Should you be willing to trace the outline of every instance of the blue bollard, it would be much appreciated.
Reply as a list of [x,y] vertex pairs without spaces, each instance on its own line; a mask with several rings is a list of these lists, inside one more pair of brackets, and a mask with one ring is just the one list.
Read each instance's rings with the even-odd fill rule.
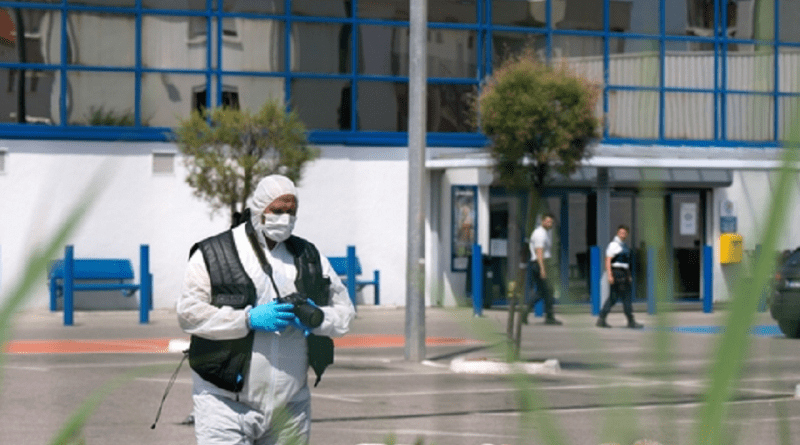
[[64,326],[73,326],[73,292],[74,270],[74,265],[73,261],[74,255],[74,247],[70,245],[65,246],[64,265],[63,290]]
[[600,284],[601,276],[601,269],[600,248],[597,246],[591,246],[589,254],[590,258],[590,268],[589,272],[590,280],[590,297],[592,309],[592,315],[596,316],[600,314],[601,296]]
[[474,316],[482,316],[483,298],[483,269],[481,247],[478,243],[472,245],[472,295]]
[[149,245],[141,245],[140,250],[140,324],[147,324],[149,321],[149,312],[152,305],[152,277],[149,271]]
[[713,252],[712,247],[708,245],[703,245],[703,309],[704,313],[713,313]]
[[347,255],[346,259],[347,263],[347,287],[350,298],[355,309],[357,307],[356,302],[356,250],[355,246],[347,246]]

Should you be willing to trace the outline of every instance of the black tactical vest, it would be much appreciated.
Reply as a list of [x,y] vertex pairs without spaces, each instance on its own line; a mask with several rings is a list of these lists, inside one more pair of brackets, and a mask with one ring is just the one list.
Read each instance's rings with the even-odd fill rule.
[[[191,250],[191,254],[199,248],[203,254],[206,267],[209,273],[211,284],[211,304],[218,307],[230,306],[236,309],[242,309],[249,305],[255,306],[257,298],[255,286],[241,264],[231,229],[195,244]],[[190,342],[189,359],[191,368],[204,379],[223,389],[234,392],[240,392],[244,384],[245,376],[250,364],[254,335],[252,330],[246,337],[230,340],[211,340],[193,335]],[[310,297],[318,306],[328,306],[330,279],[323,277],[319,252],[313,244],[301,238],[293,236],[286,241],[288,249],[293,256],[297,272],[295,283],[298,292]],[[329,337],[311,334],[307,337],[308,363],[315,370],[317,386],[326,367],[333,362],[333,342]],[[256,234],[248,220],[245,227],[250,238]]]

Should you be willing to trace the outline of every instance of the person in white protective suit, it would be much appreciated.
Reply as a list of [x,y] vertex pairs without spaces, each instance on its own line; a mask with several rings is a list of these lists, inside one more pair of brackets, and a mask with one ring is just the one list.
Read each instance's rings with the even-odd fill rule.
[[[187,268],[181,294],[176,306],[180,327],[193,338],[189,356],[192,367],[195,434],[198,444],[274,444],[307,443],[310,433],[310,390],[307,382],[309,362],[307,355],[311,343],[307,336],[320,338],[341,336],[348,332],[355,311],[346,289],[327,258],[317,253],[319,269],[302,269],[322,271],[314,274],[326,284],[327,295],[309,297],[308,303],[319,308],[325,316],[317,327],[307,326],[293,312],[294,304],[275,301],[299,291],[298,256],[290,238],[298,209],[297,192],[291,180],[282,175],[271,175],[260,181],[251,199],[249,220],[230,229],[235,249],[230,249],[246,273],[244,289],[256,289],[249,302],[236,300],[241,296],[214,283],[227,273],[214,249],[201,247],[193,250]],[[235,373],[209,371],[210,378],[202,366],[207,358],[232,352],[232,357],[241,357],[244,363]],[[220,362],[232,370],[231,360]],[[195,348],[203,351],[195,353],[194,364],[191,350]],[[330,345],[330,362],[332,362],[332,341]]]

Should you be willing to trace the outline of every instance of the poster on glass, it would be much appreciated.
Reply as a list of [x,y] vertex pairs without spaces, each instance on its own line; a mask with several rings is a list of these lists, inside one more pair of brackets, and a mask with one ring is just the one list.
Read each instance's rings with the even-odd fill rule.
[[468,185],[454,185],[452,188],[452,219],[453,223],[452,238],[452,271],[467,271],[469,266],[469,260],[472,249],[472,245],[476,242],[477,212],[477,187]]

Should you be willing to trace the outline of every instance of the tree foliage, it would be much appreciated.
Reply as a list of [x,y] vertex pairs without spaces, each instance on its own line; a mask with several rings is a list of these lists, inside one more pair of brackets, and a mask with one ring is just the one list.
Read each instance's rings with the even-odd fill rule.
[[599,96],[599,88],[571,72],[565,65],[551,66],[539,62],[532,51],[524,51],[520,55],[510,58],[497,69],[477,98],[481,130],[492,140],[490,150],[496,161],[496,168],[501,182],[509,188],[539,189],[544,188],[552,169],[564,175],[574,172],[580,162],[586,155],[589,141],[598,136],[598,121],[594,114],[594,108]]
[[296,182],[300,180],[304,164],[318,157],[320,151],[308,144],[305,127],[294,112],[286,112],[282,104],[276,101],[267,101],[256,114],[249,111],[229,108],[217,108],[200,112],[195,111],[188,119],[180,121],[179,127],[175,129],[177,142],[185,159],[188,174],[186,181],[193,189],[196,196],[208,202],[214,211],[227,207],[232,215],[244,209],[247,200],[261,179],[271,174],[283,174]]

